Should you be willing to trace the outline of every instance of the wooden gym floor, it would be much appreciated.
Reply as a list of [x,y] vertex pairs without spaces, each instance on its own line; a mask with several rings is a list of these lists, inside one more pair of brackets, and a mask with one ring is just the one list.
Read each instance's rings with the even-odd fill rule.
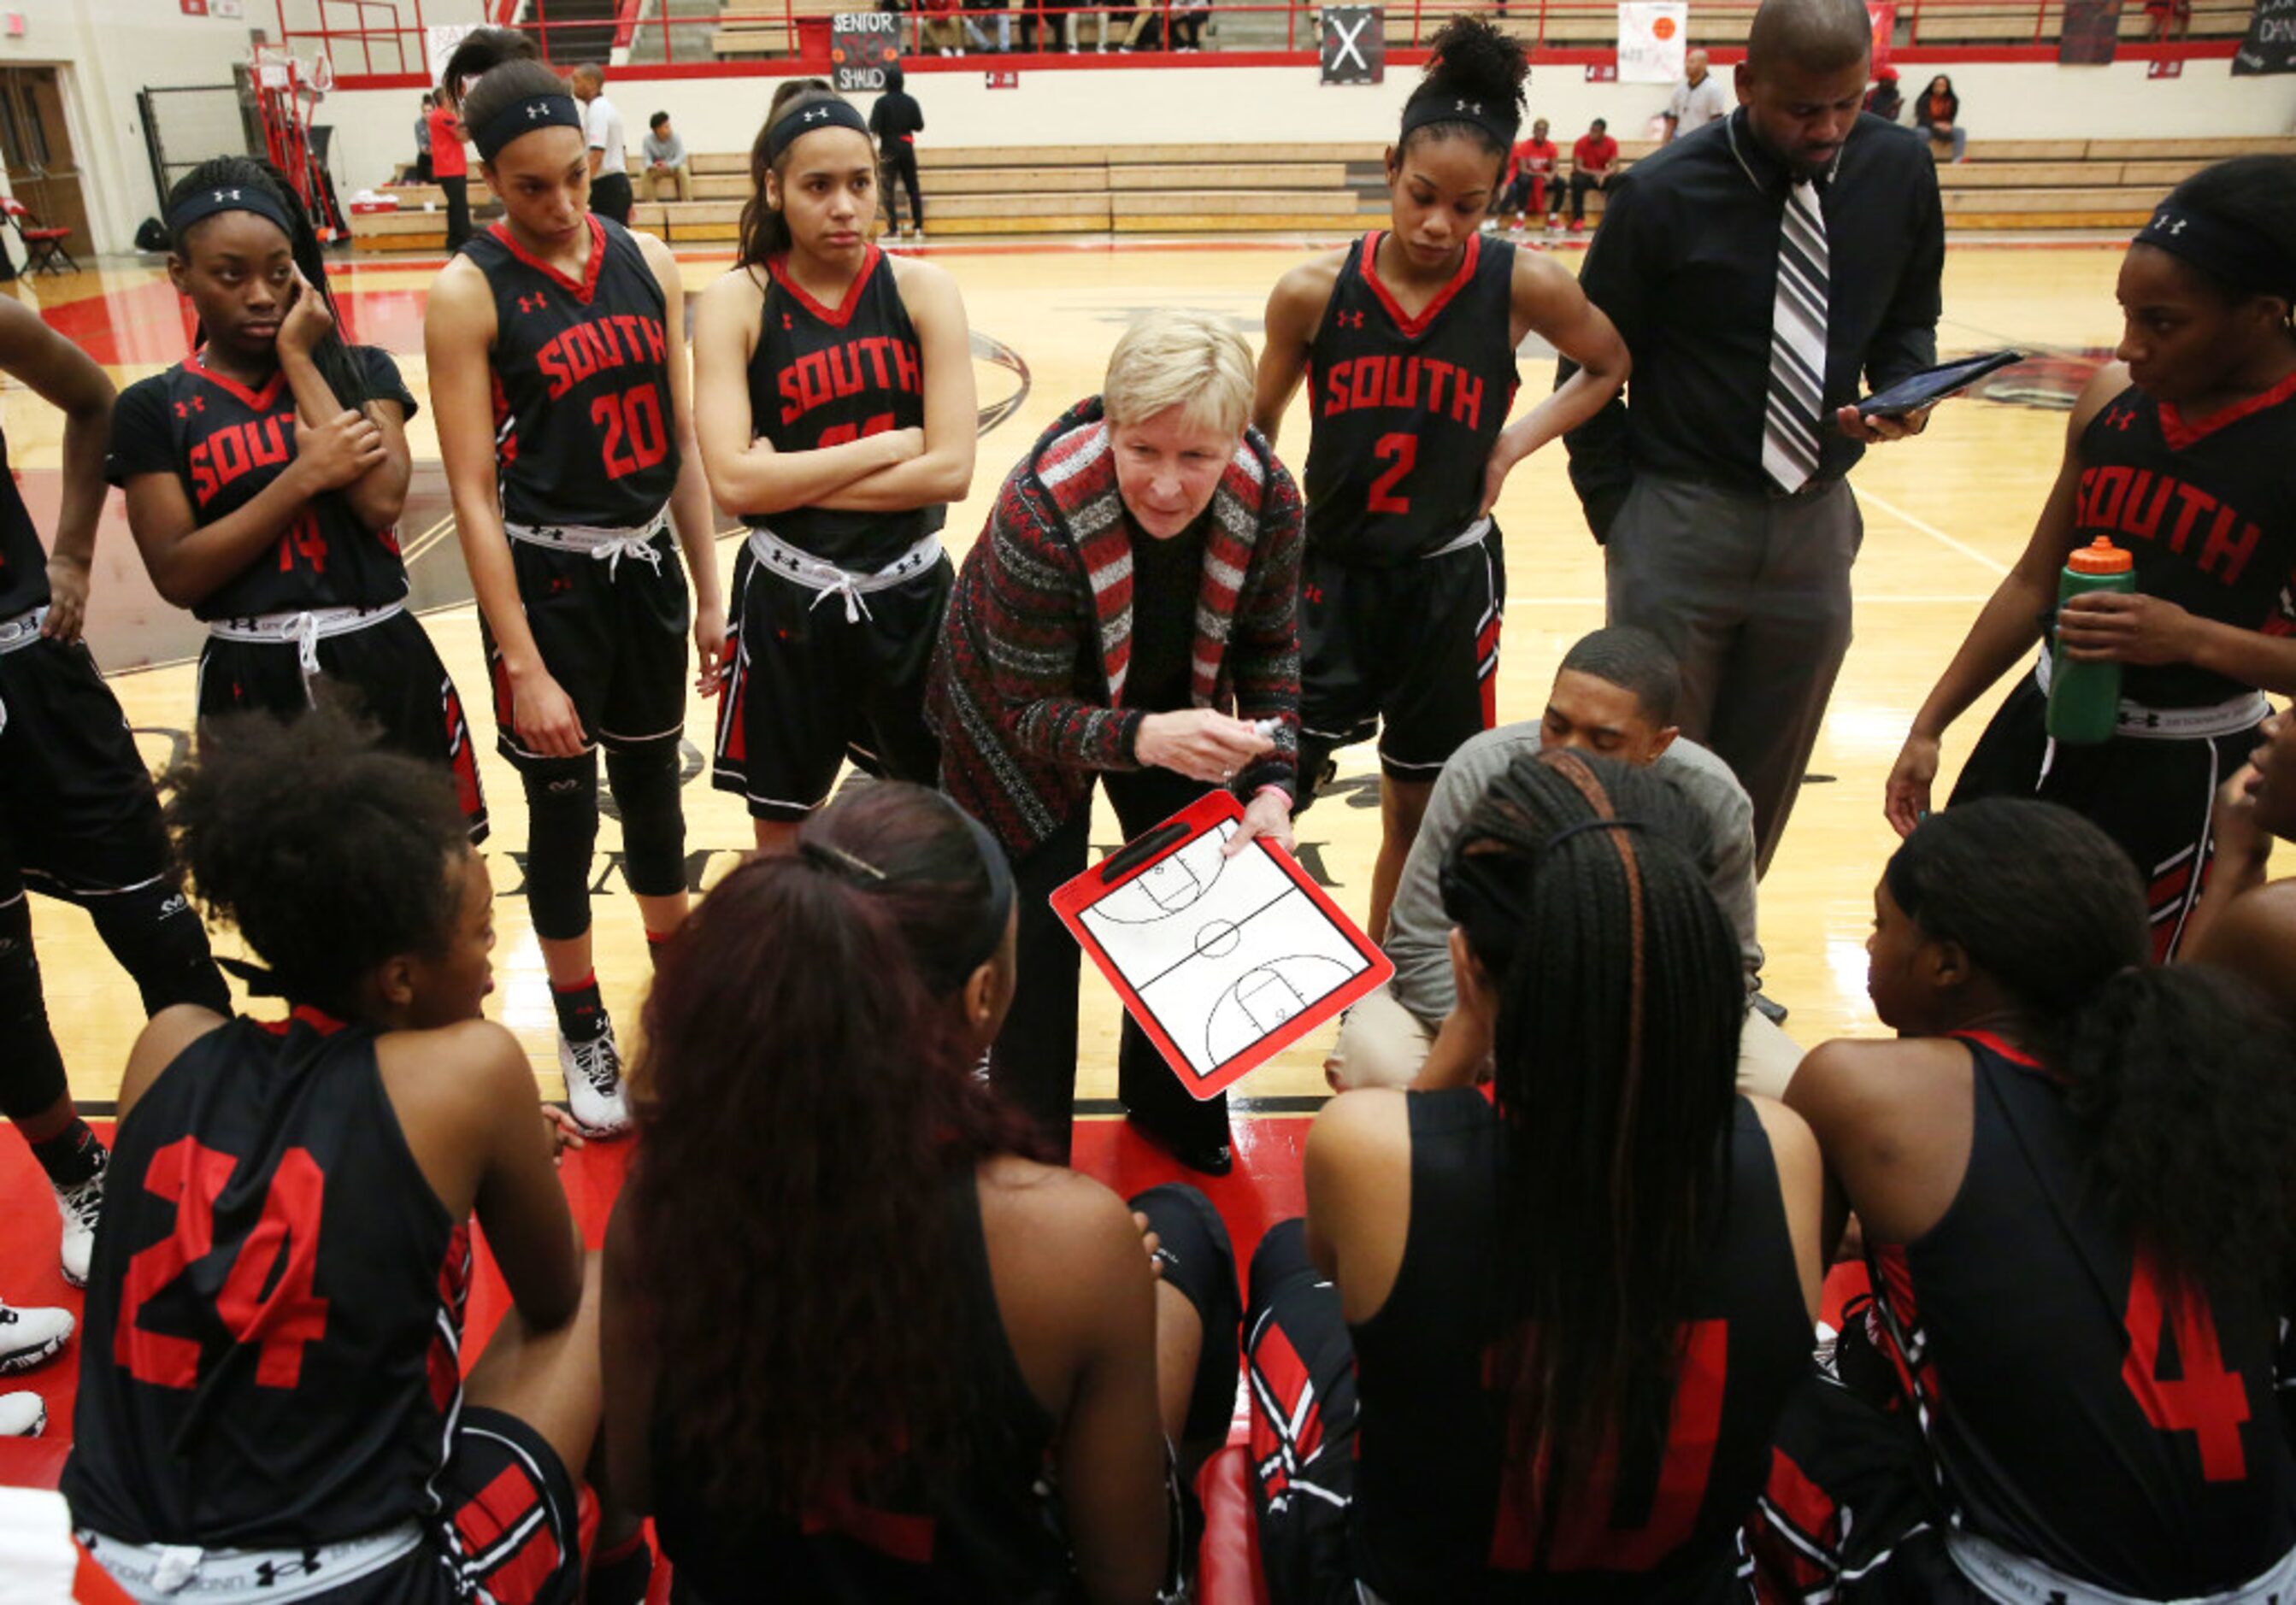
[[[1977,398],[1942,408],[1923,439],[1874,451],[1855,477],[1867,529],[1857,571],[1857,629],[1797,813],[1760,899],[1767,993],[1792,1011],[1786,1029],[1801,1044],[1880,1030],[1863,991],[1871,887],[1894,839],[1881,814],[1882,783],[1915,708],[2026,536],[2058,463],[2062,411]],[[1072,401],[1096,389],[1108,348],[1136,310],[1187,305],[1231,315],[1255,342],[1267,291],[1310,242],[1250,242],[1038,244],[933,250],[962,283],[978,346],[981,403],[1010,413],[982,438],[972,495],[948,517],[948,544],[959,558],[977,533],[1002,478],[1034,436]],[[525,1043],[546,1096],[559,1096],[551,1005],[520,888],[525,824],[516,777],[496,756],[477,625],[447,509],[428,412],[410,427],[418,475],[401,532],[415,577],[415,600],[471,709],[496,829],[487,850],[497,891],[497,990],[488,1008]],[[2120,329],[2112,295],[2118,243],[2006,244],[1956,244],[1947,256],[1941,354],[2014,346],[2039,356],[2060,410]],[[1512,584],[1497,702],[1503,720],[1537,717],[1562,650],[1603,619],[1602,568],[1554,447],[1517,469],[1500,503]],[[114,495],[99,547],[91,640],[155,766],[180,747],[192,717],[197,630],[150,591]],[[33,898],[50,1011],[78,1096],[105,1106],[141,1019],[133,988],[76,909]],[[161,274],[132,264],[12,287],[104,364],[122,387],[181,356],[190,322]],[[1341,755],[1341,783],[1300,822],[1301,854],[1352,913],[1363,913],[1378,832],[1375,769],[1368,746]],[[334,279],[357,337],[396,352],[418,400],[426,395],[419,318],[434,261],[343,263]],[[605,861],[619,839],[609,819],[599,839],[606,893],[595,900],[599,974],[628,1048],[648,971],[636,910]],[[734,864],[750,836],[738,798],[709,789],[704,759],[715,707],[696,701],[688,717],[687,833],[705,885]],[[20,385],[0,396],[9,453],[45,531],[54,504],[60,419]],[[1264,1068],[1238,1089],[1268,1113],[1301,1111],[1320,1093],[1328,1030]],[[1078,1095],[1112,1110],[1117,1006],[1103,982],[1088,976]],[[1949,738],[1944,781],[1948,783],[1994,705],[1989,698]],[[1308,419],[1296,404],[1280,446],[1296,471],[1304,457]],[[724,253],[693,253],[684,270],[691,291],[726,270]],[[1524,392],[1536,397],[1551,384],[1552,356],[1524,356]],[[731,573],[732,534],[720,541],[721,569]],[[1104,808],[1099,841],[1116,839]]]

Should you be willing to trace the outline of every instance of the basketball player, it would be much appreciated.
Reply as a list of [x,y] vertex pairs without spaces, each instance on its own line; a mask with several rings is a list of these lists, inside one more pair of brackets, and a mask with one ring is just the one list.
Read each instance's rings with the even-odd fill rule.
[[[580,1576],[573,1470],[585,1463],[599,1413],[595,1283],[553,1165],[554,1145],[524,1055],[507,1031],[480,1018],[491,982],[491,889],[448,786],[435,768],[378,749],[331,706],[287,725],[262,715],[217,723],[194,763],[171,772],[168,817],[192,881],[209,912],[237,927],[291,1012],[266,1021],[181,1005],[157,1015],[132,1051],[120,1089],[117,1165],[129,1181],[109,1193],[88,1296],[72,1450],[61,1486],[90,1552],[138,1599],[301,1599],[332,1602],[572,1601]],[[475,1216],[508,1286],[512,1308],[465,1380],[459,1353]]]
[[967,494],[975,457],[976,397],[965,311],[953,279],[935,264],[882,254],[868,237],[876,208],[876,158],[861,114],[817,79],[783,85],[752,151],[753,193],[744,211],[740,261],[703,295],[693,335],[698,437],[716,500],[747,520],[751,532],[734,569],[731,677],[719,709],[714,784],[746,796],[760,850],[786,850],[801,820],[824,799],[847,752],[878,774],[929,784],[936,779],[940,751],[922,714],[926,676],[954,575],[939,539],[947,504]]
[[[681,284],[674,258],[660,242],[585,209],[590,178],[579,109],[522,35],[488,28],[465,37],[444,74],[505,212],[442,270],[431,289],[424,328],[430,389],[459,535],[486,628],[500,751],[520,773],[528,804],[529,910],[550,979],[570,1110],[587,1134],[609,1137],[628,1129],[618,1046],[594,970],[589,881],[598,816],[598,749],[622,823],[624,873],[652,945],[675,930],[686,908],[680,748],[685,708],[684,637],[691,619],[704,696],[715,692],[725,633],[707,488],[692,449]],[[690,604],[678,546],[693,575]]]
[[[1808,1128],[1784,1108],[1733,1089],[1744,988],[1735,941],[1698,864],[1705,817],[1660,775],[1607,758],[1562,750],[1518,759],[1476,808],[1443,869],[1459,993],[1456,1040],[1477,1039],[1406,1092],[1371,1088],[1341,1094],[1316,1118],[1305,1151],[1307,1218],[1274,1228],[1254,1257],[1248,1324],[1256,1499],[1269,1599],[1275,1601],[1569,1600],[1715,1601],[1743,1597],[1736,1535],[1769,1470],[1772,1425],[1808,1363],[1820,1274],[1821,1163]],[[1496,1044],[1494,1098],[1472,1086],[1476,1063]]]
[[2296,1052],[2254,992],[2202,965],[2147,966],[2147,917],[2140,879],[2101,829],[2060,806],[1989,798],[1931,816],[1907,836],[1875,889],[1868,985],[1877,1013],[1899,1040],[1828,1043],[1806,1058],[1786,1100],[1815,1129],[1829,1173],[1828,1230],[1856,1211],[1875,1296],[1866,1320],[1849,1322],[1835,1355],[1841,1383],[1805,1392],[1787,1416],[1767,1518],[1794,1529],[1800,1559],[1857,1572],[1875,1598],[1952,1601],[2284,1600],[2296,1585],[2296,1475],[2276,1376],[2296,1220],[2287,1157],[2296,1141]]
[[[27,887],[82,906],[115,957],[136,981],[147,1013],[190,1002],[219,1010],[229,1005],[202,928],[168,870],[156,798],[121,711],[80,639],[103,490],[102,463],[113,389],[100,367],[23,303],[0,299],[0,369],[65,414],[53,553],[45,553],[0,443],[0,1110],[18,1129],[53,1188],[62,1220],[60,1258],[64,1279],[76,1287],[86,1282],[108,1153],[77,1112],[45,1008]],[[0,1306],[0,1374],[24,1370],[59,1353],[74,1327],[65,1309]],[[43,1412],[37,1394],[0,1396],[0,1437],[37,1431]]]
[[2023,556],[1999,585],[1918,714],[1886,786],[1886,815],[1902,836],[1928,809],[1944,730],[2040,641],[2068,554],[2100,537],[2133,553],[2136,592],[2079,596],[2056,616],[2055,632],[2071,661],[2123,664],[2119,733],[2095,747],[2054,743],[2046,729],[2047,662],[2010,694],[1970,756],[1951,803],[1989,796],[2037,796],[2063,803],[2100,824],[2146,879],[2156,960],[2173,955],[2203,888],[2210,852],[2210,815],[2218,785],[2241,765],[2269,707],[2259,690],[2296,693],[2296,158],[2243,157],[2207,168],[2176,189],[2129,247],[2118,280],[2126,327],[2116,356],[2091,380],[2074,408],[2061,471]]
[[254,708],[286,715],[310,708],[323,679],[354,695],[392,747],[450,769],[475,842],[487,833],[486,809],[461,700],[422,627],[404,608],[408,585],[397,530],[412,469],[403,426],[417,407],[388,352],[342,342],[319,242],[300,204],[275,168],[241,156],[204,162],[176,184],[168,196],[169,276],[200,318],[192,356],[127,389],[114,409],[107,475],[126,489],[129,524],[157,591],[209,626],[197,675],[199,717]]
[[2217,858],[2207,889],[2188,926],[2183,956],[2243,973],[2275,1002],[2284,1018],[2296,1027],[2296,878],[2265,880],[2273,839],[2296,843],[2296,715],[2284,709],[2266,721],[2251,761],[2220,789],[2213,825]]
[[[1505,600],[1503,538],[1489,514],[1514,463],[1596,412],[1625,381],[1628,355],[1607,318],[1586,301],[1571,274],[1552,260],[1478,232],[1497,193],[1521,112],[1528,67],[1521,47],[1479,19],[1457,17],[1434,38],[1425,79],[1406,101],[1398,142],[1385,154],[1393,226],[1291,270],[1270,296],[1252,419],[1271,442],[1302,379],[1308,380],[1311,432],[1305,478],[1308,540],[1301,593],[1303,805],[1324,778],[1332,750],[1380,734],[1382,831],[1366,929],[1379,939],[1407,852],[1442,764],[1465,739],[1496,724],[1496,673]],[[1518,345],[1533,332],[1580,365],[1580,373],[1511,424]]]
[[[605,1454],[615,1486],[651,1508],[682,1598],[718,1602],[755,1598],[760,1576],[793,1599],[852,1601],[1178,1599],[1169,1441],[1204,1450],[1224,1439],[1236,1386],[1236,1274],[1225,1229],[1201,1192],[1165,1184],[1124,1205],[1096,1181],[1030,1159],[1030,1127],[970,1075],[1013,997],[1017,907],[1013,878],[993,837],[942,795],[890,782],[846,794],[803,824],[793,851],[739,868],[703,900],[667,960],[647,1009],[640,1159],[607,1235],[603,1340],[610,1386]],[[757,1131],[804,1131],[810,1142],[755,1143]],[[1142,1225],[1161,1278],[1145,1275]]]

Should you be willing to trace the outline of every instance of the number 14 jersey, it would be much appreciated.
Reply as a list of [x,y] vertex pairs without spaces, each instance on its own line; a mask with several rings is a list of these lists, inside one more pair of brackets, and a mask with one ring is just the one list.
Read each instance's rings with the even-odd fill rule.
[[1513,246],[1482,235],[1470,236],[1459,270],[1417,315],[1406,315],[1375,269],[1382,231],[1373,231],[1349,247],[1309,351],[1308,378],[1312,432],[1305,479],[1309,552],[1337,561],[1375,567],[1404,563],[1429,555],[1456,539],[1476,517],[1489,453],[1512,409],[1519,376],[1511,339]]

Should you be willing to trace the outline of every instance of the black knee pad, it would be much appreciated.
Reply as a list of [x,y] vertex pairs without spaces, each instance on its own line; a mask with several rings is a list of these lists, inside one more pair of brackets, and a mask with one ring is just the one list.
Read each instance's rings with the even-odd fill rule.
[[212,955],[200,916],[177,886],[165,880],[115,896],[88,897],[84,904],[106,946],[137,983],[147,1016],[176,1004],[191,1003],[226,1015],[233,1011],[228,992]]
[[588,757],[533,764],[521,769],[528,805],[529,825],[526,877],[532,925],[537,938],[567,941],[582,936],[591,928],[589,876],[598,823],[598,789],[595,758]]
[[625,879],[634,894],[651,897],[672,896],[686,889],[684,866],[685,832],[680,790],[682,770],[678,737],[668,736],[634,747],[606,749],[605,773],[623,831]]
[[47,1018],[37,956],[33,947],[29,908],[21,891],[0,909],[0,1114],[19,1121],[46,1111],[69,1090],[63,1067]]

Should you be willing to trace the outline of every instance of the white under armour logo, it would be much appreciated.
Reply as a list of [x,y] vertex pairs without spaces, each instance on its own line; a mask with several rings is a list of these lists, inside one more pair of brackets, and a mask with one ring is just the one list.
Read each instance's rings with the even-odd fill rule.
[[801,121],[808,123],[826,119],[830,114],[825,107],[804,112],[801,117]]
[[548,108],[544,102],[529,102],[524,110],[529,120],[536,120],[547,114]]
[[1455,111],[1472,116],[1483,116],[1483,109],[1480,102],[1457,99],[1455,102]]
[[237,188],[226,191],[217,191],[213,192],[212,203],[220,205],[227,201],[236,201],[242,199],[242,191]]
[[2187,225],[2187,220],[2182,217],[2165,215],[2157,221],[2157,225],[2162,232],[2173,234],[2180,234]]

